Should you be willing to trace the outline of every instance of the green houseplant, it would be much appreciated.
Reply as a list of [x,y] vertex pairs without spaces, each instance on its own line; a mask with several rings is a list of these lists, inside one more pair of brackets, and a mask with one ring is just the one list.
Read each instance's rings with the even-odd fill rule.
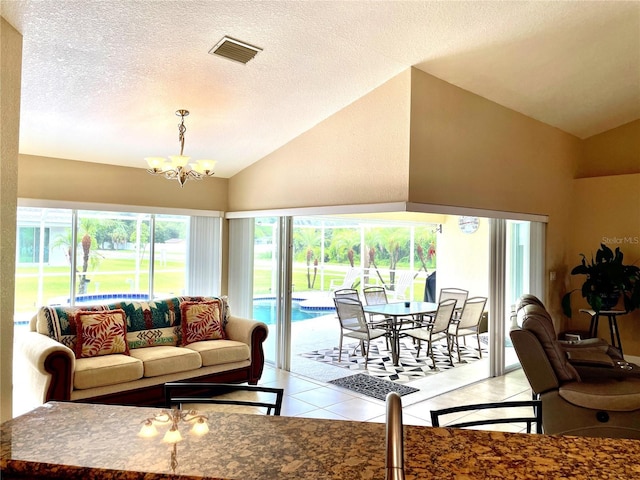
[[[581,288],[581,293],[593,310],[597,312],[613,308],[622,297],[625,311],[631,311],[640,307],[640,268],[634,265],[623,265],[623,253],[616,247],[615,252],[602,243],[596,254],[595,260],[592,256],[591,261],[587,261],[585,255],[581,253],[582,263],[571,270],[571,275],[586,275],[586,279]],[[562,306],[565,314],[571,319],[571,294],[577,290],[572,290],[562,297]]]

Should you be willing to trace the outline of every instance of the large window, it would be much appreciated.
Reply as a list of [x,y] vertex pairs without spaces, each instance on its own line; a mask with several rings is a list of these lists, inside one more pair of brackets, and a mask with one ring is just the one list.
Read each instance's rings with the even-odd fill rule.
[[[220,218],[129,212],[80,210],[22,207],[18,209],[18,219],[16,255],[16,294],[15,301],[16,321],[24,323],[39,305],[80,303],[119,298],[140,299],[190,294],[218,295],[219,291]],[[205,272],[189,267],[190,254],[197,266],[207,265]]]

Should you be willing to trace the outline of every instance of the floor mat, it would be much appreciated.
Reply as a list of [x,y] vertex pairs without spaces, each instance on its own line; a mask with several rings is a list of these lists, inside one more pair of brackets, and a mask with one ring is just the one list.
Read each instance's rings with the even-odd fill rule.
[[396,392],[401,396],[419,391],[418,389],[404,385],[400,385],[391,381],[385,380],[363,373],[353,375],[330,381],[329,383],[381,400],[385,400],[388,393],[392,392]]
[[[384,340],[372,342],[369,354],[368,369],[364,367],[365,360],[358,350],[354,355],[353,348],[353,343],[342,348],[342,360],[338,361],[339,351],[337,347],[326,349],[322,349],[300,354],[302,357],[353,371],[367,372],[372,376],[400,383],[405,383],[431,375],[435,375],[441,371],[454,368],[456,364],[473,362],[480,359],[477,347],[470,342],[466,345],[461,345],[461,359],[460,363],[454,350],[453,355],[454,366],[450,365],[445,344],[434,344],[434,357],[437,365],[434,370],[431,358],[426,356],[424,347],[420,351],[420,357],[417,356],[417,347],[409,340],[400,341],[400,354],[398,367],[392,364],[391,353],[386,348]],[[489,355],[485,344],[481,342],[482,354],[485,358]]]

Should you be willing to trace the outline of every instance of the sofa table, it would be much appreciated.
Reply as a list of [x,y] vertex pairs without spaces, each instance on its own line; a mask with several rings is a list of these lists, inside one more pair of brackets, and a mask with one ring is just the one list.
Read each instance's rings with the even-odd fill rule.
[[[224,413],[209,413],[209,432],[200,438],[189,434],[188,425],[180,426],[184,439],[173,446],[162,442],[162,430],[156,437],[144,438],[137,435],[144,420],[161,411],[153,408],[51,402],[24,415],[1,424],[1,454],[0,469],[3,480],[18,478],[111,479],[243,479],[381,480],[385,478],[385,424]],[[404,426],[406,480],[507,478],[515,480],[571,478],[577,480],[640,478],[640,440],[552,436],[409,426]]]

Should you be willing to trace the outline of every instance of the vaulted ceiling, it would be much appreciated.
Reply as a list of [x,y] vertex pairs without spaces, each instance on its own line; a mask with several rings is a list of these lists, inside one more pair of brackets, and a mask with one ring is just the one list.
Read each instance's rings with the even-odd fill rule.
[[[282,1],[144,0],[31,1],[1,0],[1,15],[23,35],[23,57],[20,153],[145,168],[144,156],[169,156],[179,152],[176,109],[188,109],[185,155],[218,159],[217,175],[227,178],[273,151],[404,70],[412,66],[582,139],[640,118],[640,2],[508,1]],[[225,35],[263,49],[246,65],[207,53]]]

